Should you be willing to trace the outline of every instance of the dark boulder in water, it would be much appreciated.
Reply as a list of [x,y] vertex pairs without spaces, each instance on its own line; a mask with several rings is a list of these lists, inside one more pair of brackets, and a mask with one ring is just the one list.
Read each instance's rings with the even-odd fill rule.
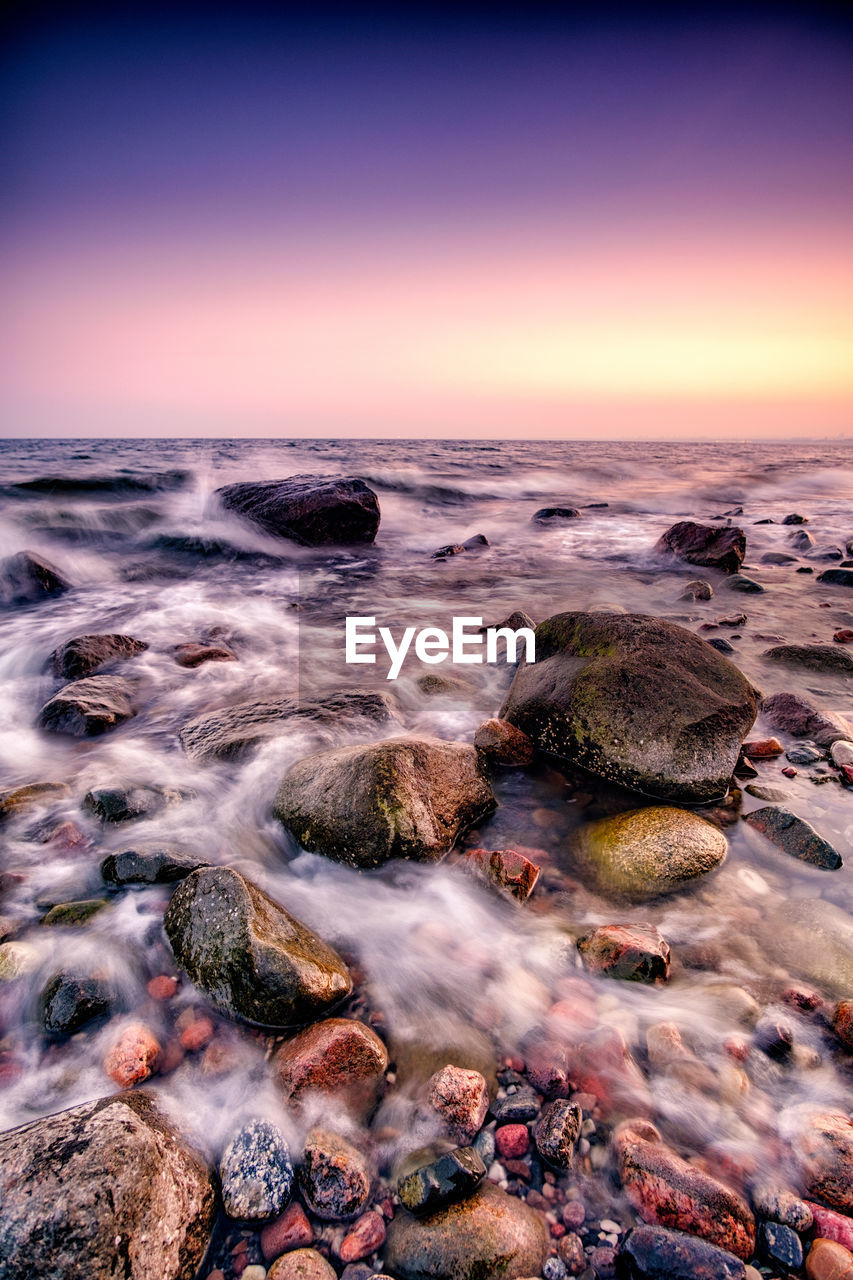
[[14,496],[25,496],[29,494],[55,496],[94,495],[109,497],[175,490],[185,487],[193,475],[188,471],[176,469],[170,471],[146,473],[120,472],[112,475],[50,476],[15,483],[6,487],[6,492]]
[[106,979],[96,974],[82,974],[69,971],[64,971],[54,975],[40,993],[39,1004],[42,1023],[46,1032],[55,1035],[70,1035],[93,1020],[106,1014],[113,1004],[114,994]]
[[243,516],[267,532],[309,546],[371,543],[379,528],[380,514],[377,496],[364,482],[356,478],[309,475],[297,475],[282,480],[231,484],[218,489],[216,493],[225,508]]
[[36,602],[62,593],[70,589],[72,584],[50,563],[34,553],[23,551],[0,561],[0,605],[17,605]]
[[206,864],[205,860],[185,850],[169,846],[151,845],[126,849],[106,857],[101,864],[101,875],[106,883],[120,886],[137,884],[143,885],[175,883]]
[[395,857],[420,861],[437,861],[446,854],[465,829],[493,810],[497,805],[478,752],[469,744],[398,737],[366,745],[339,748],[311,755],[297,762],[283,780],[274,801],[273,813],[304,848],[357,867],[375,867]]
[[246,758],[262,741],[284,734],[293,719],[321,724],[333,724],[362,718],[374,723],[386,723],[394,718],[394,709],[390,698],[386,694],[354,691],[320,697],[313,701],[284,698],[247,701],[204,714],[187,723],[179,733],[181,745],[191,758],[200,759],[240,760]]
[[521,727],[542,750],[568,760],[609,781],[646,794],[668,799],[701,802],[725,795],[744,738],[756,716],[758,695],[740,671],[701,639],[676,624],[643,615],[565,613],[544,621],[536,630],[536,663],[520,663],[500,716]]
[[76,737],[87,737],[102,734],[136,715],[131,686],[123,679],[116,676],[96,675],[69,683],[50,698],[40,712],[39,723],[42,728]]
[[655,547],[657,553],[671,555],[690,564],[717,569],[725,573],[738,573],[746,551],[746,535],[743,529],[736,527],[719,527],[707,526],[691,521],[683,521],[675,524],[662,535]]
[[249,880],[228,868],[205,868],[192,872],[174,892],[163,923],[176,960],[193,982],[226,1014],[260,1026],[283,1027],[304,1023],[318,1017],[350,994],[353,982],[340,955]]
[[52,652],[50,660],[54,675],[67,680],[75,680],[91,675],[106,663],[131,658],[148,649],[147,643],[122,634],[92,634],[75,637]]
[[533,523],[546,525],[566,520],[572,520],[581,518],[581,512],[578,508],[557,506],[555,507],[545,507],[537,510],[532,518]]
[[181,793],[170,789],[145,786],[119,786],[98,788],[89,791],[84,798],[82,806],[105,823],[116,824],[154,816],[168,805],[181,802]]
[[799,860],[824,869],[835,870],[842,866],[842,858],[836,849],[815,831],[809,823],[784,809],[769,806],[752,811],[742,817],[744,821],[782,851]]
[[849,587],[853,587],[853,569],[847,568],[831,568],[818,575],[817,581],[831,585]]
[[0,1135],[0,1276],[49,1280],[75,1276],[132,1276],[134,1280],[192,1280],[206,1252],[215,1216],[216,1194],[208,1165],[144,1092],[131,1092],[83,1104]]
[[801,645],[793,644],[776,646],[765,651],[763,655],[768,660],[786,665],[803,667],[809,670],[845,674],[853,674],[853,656],[844,649],[833,645]]

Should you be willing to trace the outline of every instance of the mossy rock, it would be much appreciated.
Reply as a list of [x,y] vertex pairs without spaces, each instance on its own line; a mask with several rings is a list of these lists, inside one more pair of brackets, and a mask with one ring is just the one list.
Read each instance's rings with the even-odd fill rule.
[[607,893],[638,901],[673,892],[720,865],[727,854],[727,839],[718,829],[695,814],[673,807],[649,806],[587,824],[575,833],[572,842],[572,855],[578,870],[592,878],[597,888]]

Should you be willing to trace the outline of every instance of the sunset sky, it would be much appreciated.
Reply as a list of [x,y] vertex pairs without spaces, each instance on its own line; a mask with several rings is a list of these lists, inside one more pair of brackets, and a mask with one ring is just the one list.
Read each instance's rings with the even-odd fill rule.
[[589,8],[566,18],[407,10],[399,17],[353,6],[358,19],[315,8],[313,17],[274,18],[251,6],[211,6],[206,19],[149,6],[120,20],[79,6],[72,21],[23,4],[6,31],[0,95],[0,429],[4,435],[284,435],[593,437],[853,435],[853,27],[830,8],[781,6],[662,10]]

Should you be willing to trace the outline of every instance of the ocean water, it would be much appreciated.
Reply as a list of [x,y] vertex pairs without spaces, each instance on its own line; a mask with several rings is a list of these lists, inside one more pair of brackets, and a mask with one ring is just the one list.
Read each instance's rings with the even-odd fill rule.
[[[384,665],[349,667],[343,661],[345,615],[374,616],[379,626],[448,625],[455,614],[496,622],[522,607],[537,621],[566,608],[650,613],[731,642],[734,661],[764,694],[791,688],[853,716],[853,679],[769,665],[761,655],[773,642],[831,643],[834,630],[853,625],[853,592],[816,582],[832,561],[804,553],[784,567],[762,563],[763,554],[791,549],[787,513],[805,514],[819,557],[853,539],[853,451],[846,443],[721,444],[387,441],[7,441],[0,449],[0,533],[4,556],[26,548],[45,556],[76,588],[38,605],[0,609],[0,787],[65,781],[72,793],[4,823],[0,856],[7,877],[0,916],[32,952],[29,971],[1,992],[0,1128],[110,1092],[103,1059],[121,1021],[141,1018],[169,1045],[181,1010],[210,1010],[187,983],[169,1006],[152,1003],[144,985],[154,974],[175,972],[160,926],[168,889],[125,892],[81,930],[43,929],[37,924],[47,905],[100,893],[99,863],[110,852],[156,838],[181,843],[244,872],[351,958],[361,975],[360,994],[392,1042],[439,1048],[476,1036],[499,1057],[521,1053],[575,979],[584,982],[586,1012],[571,1035],[618,1029],[652,1087],[656,1117],[671,1140],[714,1166],[759,1167],[793,1178],[798,1117],[807,1103],[850,1107],[850,1068],[820,1019],[782,1002],[786,986],[805,982],[830,1004],[841,995],[845,927],[853,927],[853,795],[825,765],[783,778],[784,758],[759,765],[760,777],[848,858],[833,874],[801,864],[770,848],[733,814],[727,860],[714,875],[679,894],[638,907],[607,900],[579,876],[572,862],[572,831],[589,818],[637,803],[556,765],[502,772],[494,785],[501,806],[468,843],[539,849],[543,880],[523,910],[497,898],[454,866],[395,865],[362,874],[295,849],[269,815],[277,783],[296,759],[323,746],[401,732],[399,726],[297,722],[243,760],[203,762],[184,754],[177,733],[194,715],[245,700],[367,687],[391,691],[406,732],[466,740],[500,705],[513,673],[507,665],[427,669],[410,656],[392,687]],[[212,492],[223,483],[299,473],[357,475],[375,488],[383,516],[374,546],[313,552],[273,538],[218,509]],[[116,631],[132,634],[150,647],[126,669],[141,684],[140,714],[111,734],[84,741],[45,733],[35,725],[39,709],[59,685],[45,664],[52,650],[76,634]],[[214,1014],[220,1057],[180,1056],[152,1083],[214,1152],[241,1112],[279,1114],[263,1036],[231,1026]],[[653,922],[673,946],[673,974],[665,988],[586,979],[573,940],[590,926],[617,920]],[[116,1016],[62,1043],[45,1041],[37,1020],[37,993],[56,968],[80,960],[109,971],[124,1000]],[[749,537],[745,570],[767,589],[760,595],[731,594],[716,574],[663,563],[652,550],[661,532],[678,519],[740,523]],[[170,787],[184,798],[143,822],[103,829],[80,805],[91,787],[128,783]],[[647,1058],[646,1030],[671,1020],[709,1074],[666,1073]],[[380,1114],[389,1163],[425,1136],[416,1123],[415,1092],[402,1085]],[[730,1046],[750,1037],[756,1018],[785,1021],[795,1048],[784,1064],[758,1054],[735,1066]],[[173,646],[213,634],[231,643],[239,661],[184,669],[174,661]],[[88,842],[71,850],[40,842],[40,830],[67,819],[81,827]],[[547,529],[530,520],[539,506],[580,507],[581,518]],[[490,546],[440,561],[433,550],[484,533]],[[715,582],[708,602],[681,601],[685,581],[702,576]],[[443,692],[426,693],[418,681],[428,671],[452,678]],[[603,1168],[587,1170],[616,1204],[618,1195]],[[743,794],[742,812],[763,803]],[[743,613],[740,626],[718,623]]]

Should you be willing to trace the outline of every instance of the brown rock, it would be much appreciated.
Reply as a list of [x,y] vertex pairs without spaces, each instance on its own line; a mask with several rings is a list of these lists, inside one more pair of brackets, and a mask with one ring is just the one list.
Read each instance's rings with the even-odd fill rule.
[[144,1024],[134,1023],[124,1027],[105,1059],[104,1068],[108,1076],[122,1088],[128,1088],[148,1078],[154,1071],[160,1051],[160,1045],[152,1033]]
[[458,1142],[463,1145],[471,1142],[481,1128],[488,1110],[489,1096],[485,1078],[477,1071],[447,1065],[432,1076],[428,1084],[428,1102],[443,1120],[450,1135]]
[[507,721],[496,718],[492,718],[480,725],[474,736],[474,745],[488,759],[496,764],[507,765],[526,765],[532,761],[534,754],[534,744],[527,734]]
[[487,850],[478,848],[466,851],[462,863],[496,887],[500,891],[513,897],[521,903],[527,900],[539,879],[541,868],[520,852],[512,849],[498,850]]
[[219,645],[205,645],[194,643],[184,643],[176,646],[173,651],[177,664],[187,668],[195,668],[207,662],[225,662],[236,661],[236,655],[227,647]]
[[15,813],[23,811],[43,802],[70,796],[70,788],[67,784],[45,782],[29,784],[0,793],[0,820],[8,817]]
[[74,681],[93,674],[105,663],[132,658],[148,649],[147,643],[123,634],[92,634],[75,637],[53,651],[50,661],[53,674],[59,678]]
[[39,723],[42,728],[76,737],[95,736],[115,727],[135,715],[131,688],[125,680],[116,676],[96,675],[67,684],[49,699],[41,710]]
[[260,1237],[261,1251],[266,1262],[271,1262],[287,1251],[310,1246],[314,1240],[313,1228],[301,1204],[293,1200],[280,1216],[263,1226]]
[[813,1241],[806,1259],[806,1272],[807,1280],[853,1280],[853,1253],[834,1241],[818,1238]]
[[817,745],[827,747],[837,740],[850,738],[853,733],[853,727],[842,717],[826,711],[796,694],[785,692],[766,697],[760,705],[767,722],[775,729],[814,741]]
[[372,1178],[365,1156],[347,1140],[330,1130],[315,1127],[308,1135],[305,1144],[300,1171],[300,1182],[306,1203],[316,1216],[326,1220],[343,1221],[356,1217],[364,1208],[369,1198]]
[[833,1208],[847,1214],[853,1213],[853,1122],[850,1117],[840,1112],[814,1112],[809,1117],[800,1144],[800,1154],[807,1195],[820,1199]]
[[743,755],[750,759],[760,759],[776,757],[784,753],[784,748],[781,742],[776,738],[746,741],[742,745]]
[[316,1092],[337,1097],[351,1110],[363,1116],[374,1108],[381,1093],[388,1064],[388,1055],[384,1044],[370,1027],[359,1021],[341,1018],[330,1018],[308,1027],[283,1043],[273,1058],[273,1067],[285,1096],[292,1105],[308,1094]]
[[674,525],[662,535],[655,547],[656,553],[673,555],[684,562],[704,567],[711,567],[730,574],[739,572],[746,550],[746,535],[742,529],[732,526],[705,526],[691,521],[682,521]]
[[745,1260],[753,1257],[756,1236],[754,1219],[748,1205],[740,1195],[722,1182],[683,1160],[665,1146],[653,1126],[645,1122],[636,1126],[629,1121],[615,1133],[614,1142],[620,1176],[627,1198],[645,1222],[684,1231],[699,1236]]
[[834,1012],[832,1023],[836,1036],[847,1048],[853,1050],[853,999],[848,999],[840,1002]]
[[842,628],[834,633],[833,640],[838,643],[853,643],[853,629],[849,628]]
[[283,1255],[273,1264],[268,1273],[267,1280],[337,1280],[335,1271],[320,1253],[312,1249],[299,1249]]
[[372,1209],[357,1219],[342,1241],[339,1252],[340,1259],[346,1263],[355,1262],[370,1256],[383,1246],[386,1238],[386,1228],[384,1219],[380,1213]]
[[649,925],[622,925],[614,924],[599,927],[578,940],[578,948],[589,971],[619,979],[651,983],[660,980],[665,980],[669,977],[670,948],[657,929]]

